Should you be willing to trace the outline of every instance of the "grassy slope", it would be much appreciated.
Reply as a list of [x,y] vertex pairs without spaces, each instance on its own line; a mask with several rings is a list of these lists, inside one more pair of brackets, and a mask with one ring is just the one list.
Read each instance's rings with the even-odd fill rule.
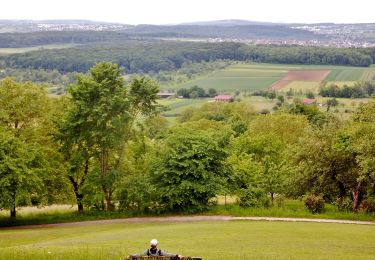
[[215,259],[318,259],[370,259],[375,254],[375,227],[369,226],[342,224],[298,223],[239,221],[232,222],[162,223],[135,224],[123,225],[116,224],[76,227],[66,227],[25,230],[0,231],[0,259],[119,259],[123,256],[133,253],[143,251],[151,238],[157,238],[160,242],[160,247],[172,252],[195,256],[201,256],[204,260]]

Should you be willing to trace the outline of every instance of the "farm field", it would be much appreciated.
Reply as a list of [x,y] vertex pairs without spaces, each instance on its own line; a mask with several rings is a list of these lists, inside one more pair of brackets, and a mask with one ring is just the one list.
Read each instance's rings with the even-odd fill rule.
[[314,82],[319,83],[324,80],[331,82],[345,82],[368,81],[374,80],[375,76],[375,67],[365,68],[337,66],[319,65],[299,65],[277,64],[249,63],[239,63],[228,67],[224,69],[196,79],[173,86],[174,89],[185,88],[189,88],[196,85],[205,89],[214,88],[222,93],[238,91],[246,91],[251,92],[257,90],[264,90],[271,88],[276,90],[287,89],[297,87],[295,90],[299,88],[296,82]]
[[300,91],[303,93],[310,92],[317,93],[319,88],[319,82],[315,81],[293,81],[291,82],[283,88],[280,90],[283,92],[285,92],[289,90],[289,89],[293,89],[295,91]]
[[368,70],[369,69],[359,68],[354,68],[346,69],[348,68],[345,68],[341,69],[332,69],[331,72],[326,79],[328,81],[358,81],[362,80],[362,77],[366,70],[367,72]]
[[0,55],[6,55],[13,54],[22,53],[44,49],[57,49],[70,48],[76,46],[76,44],[55,44],[51,45],[44,45],[32,47],[14,48],[0,48]]
[[252,221],[218,221],[214,222],[173,222],[89,225],[10,230],[0,230],[0,259],[120,259],[129,254],[145,251],[150,239],[155,238],[159,239],[159,246],[169,252],[180,253],[186,256],[201,256],[204,260],[225,259],[317,259],[317,252],[319,252],[319,259],[371,259],[375,253],[375,227],[362,225],[322,223],[284,222]]
[[251,91],[265,89],[277,81],[291,69],[294,67],[281,67],[276,65],[252,64],[247,64],[242,64],[232,65],[222,70],[215,72],[203,77],[174,86],[176,89],[183,88],[189,88],[196,85],[205,89],[214,88],[220,92],[233,92],[237,90],[242,91]]
[[[158,99],[159,104],[166,106],[168,110],[162,113],[166,117],[170,123],[174,123],[178,116],[184,111],[189,108],[195,108],[199,107],[208,102],[213,102],[213,98],[193,99],[182,99],[175,98],[171,99]],[[241,100],[248,103],[252,105],[256,111],[261,111],[262,109],[266,109],[271,110],[275,105],[276,100],[270,100],[260,96],[249,96],[245,97],[241,97]]]

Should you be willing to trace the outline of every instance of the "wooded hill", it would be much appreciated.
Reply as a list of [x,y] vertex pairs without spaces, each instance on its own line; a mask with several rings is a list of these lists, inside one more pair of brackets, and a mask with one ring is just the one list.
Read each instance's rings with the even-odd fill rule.
[[96,63],[103,60],[114,62],[124,68],[126,73],[144,73],[174,70],[179,69],[185,63],[221,60],[248,61],[270,63],[293,64],[342,65],[366,67],[375,62],[375,48],[358,49],[346,48],[301,47],[285,46],[259,46],[236,43],[214,43],[192,42],[162,41],[151,40],[147,41],[128,40],[115,43],[107,43],[87,45],[61,49],[46,49],[18,54],[14,54],[0,57],[0,61],[4,66],[9,68],[58,70],[63,73],[70,72],[85,72]]

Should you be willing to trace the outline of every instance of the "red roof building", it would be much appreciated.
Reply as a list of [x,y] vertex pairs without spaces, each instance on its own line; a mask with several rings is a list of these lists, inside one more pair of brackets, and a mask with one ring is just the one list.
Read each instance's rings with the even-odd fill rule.
[[232,96],[230,95],[218,95],[214,97],[215,101],[225,102],[229,102],[233,100]]
[[306,105],[314,105],[318,102],[317,101],[316,99],[309,99],[307,98],[303,100],[303,104]]

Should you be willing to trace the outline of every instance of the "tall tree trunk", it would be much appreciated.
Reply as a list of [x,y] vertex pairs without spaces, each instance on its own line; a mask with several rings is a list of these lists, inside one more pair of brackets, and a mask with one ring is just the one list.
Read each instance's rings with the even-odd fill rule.
[[15,219],[16,217],[16,208],[15,204],[14,204],[10,211],[10,217],[11,219]]
[[16,192],[17,188],[17,184],[13,179],[12,185],[13,183],[12,187],[13,185],[13,190],[11,191],[12,201],[12,206],[10,210],[10,217],[11,219],[15,219],[16,217],[16,200],[17,190]]
[[101,159],[101,167],[102,187],[105,198],[106,211],[110,211],[114,210],[115,207],[113,203],[112,202],[112,196],[111,187],[107,187],[106,183],[107,183],[106,179],[108,176],[108,156],[109,152],[105,149],[102,150]]
[[81,213],[84,211],[83,202],[82,203],[84,195],[81,193],[77,193],[75,192],[77,203],[78,208],[78,212]]
[[80,181],[76,181],[73,176],[69,176],[69,179],[72,185],[73,185],[73,189],[75,194],[76,199],[78,208],[78,212],[82,213],[84,209],[83,205],[83,201],[84,195],[80,190],[84,183],[89,169],[89,160],[87,160],[86,159],[85,164],[83,175]]
[[106,203],[106,210],[109,211],[113,211],[115,208],[114,204],[112,202],[112,196],[110,194],[106,194],[106,199],[105,197]]
[[358,211],[359,205],[359,197],[360,193],[361,183],[358,183],[358,184],[355,190],[352,191],[353,201],[352,207],[353,211]]

